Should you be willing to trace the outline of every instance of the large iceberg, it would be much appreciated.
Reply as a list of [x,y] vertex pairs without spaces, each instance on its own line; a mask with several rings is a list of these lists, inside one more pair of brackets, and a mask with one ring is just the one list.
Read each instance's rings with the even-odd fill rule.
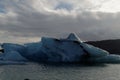
[[40,42],[32,43],[27,43],[22,45],[18,44],[6,43],[4,43],[0,46],[4,49],[4,53],[1,53],[0,55],[0,59],[6,61],[28,61],[45,62],[103,62],[101,63],[110,62],[120,62],[120,56],[116,55],[110,55],[109,52],[106,51],[101,49],[85,43],[81,41],[77,35],[73,33],[72,33],[65,39],[59,39],[53,38],[43,37]]

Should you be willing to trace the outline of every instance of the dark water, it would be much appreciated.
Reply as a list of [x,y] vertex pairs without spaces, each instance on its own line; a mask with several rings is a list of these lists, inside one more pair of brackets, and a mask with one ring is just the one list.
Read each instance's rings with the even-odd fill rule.
[[31,80],[120,80],[120,64],[105,64],[97,65],[99,64],[93,65],[87,65],[71,64],[65,64],[67,65],[63,64],[58,65],[48,64],[41,64],[29,63],[26,65],[1,65],[0,68],[0,80],[24,80],[25,78],[29,78]]

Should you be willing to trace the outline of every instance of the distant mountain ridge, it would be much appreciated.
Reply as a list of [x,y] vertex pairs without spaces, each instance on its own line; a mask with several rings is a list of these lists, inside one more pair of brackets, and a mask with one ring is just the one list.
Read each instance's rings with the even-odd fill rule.
[[117,39],[113,40],[106,40],[96,41],[92,41],[84,42],[90,44],[92,45],[103,49],[106,50],[112,54],[119,54],[120,56],[120,39]]

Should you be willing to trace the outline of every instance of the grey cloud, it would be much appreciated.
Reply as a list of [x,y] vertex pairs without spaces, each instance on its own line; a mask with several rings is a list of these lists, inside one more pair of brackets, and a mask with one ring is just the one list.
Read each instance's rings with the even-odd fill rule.
[[[0,30],[9,32],[8,33],[8,35],[11,35],[15,37],[36,37],[47,36],[51,36],[56,37],[63,36],[71,32],[75,32],[80,35],[80,37],[84,40],[98,40],[107,39],[120,38],[120,31],[119,33],[120,27],[119,28],[120,18],[120,13],[112,13],[94,12],[89,11],[75,12],[69,12],[65,11],[69,14],[64,14],[64,10],[61,14],[53,12],[45,11],[38,11],[33,8],[31,3],[23,3],[12,1],[15,3],[10,4],[10,1],[9,4],[9,8],[6,8],[6,10],[10,9],[15,15],[16,16],[11,16],[11,14],[5,14],[1,16],[4,18],[0,18]],[[16,5],[11,5],[14,4]],[[20,4],[17,4],[18,3]],[[3,24],[4,23],[6,24]]]

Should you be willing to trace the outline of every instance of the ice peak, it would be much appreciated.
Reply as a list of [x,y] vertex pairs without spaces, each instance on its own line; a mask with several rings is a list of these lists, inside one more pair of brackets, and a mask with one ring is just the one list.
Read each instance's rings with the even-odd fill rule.
[[79,37],[74,33],[70,33],[68,37],[66,38],[70,40],[80,41]]

